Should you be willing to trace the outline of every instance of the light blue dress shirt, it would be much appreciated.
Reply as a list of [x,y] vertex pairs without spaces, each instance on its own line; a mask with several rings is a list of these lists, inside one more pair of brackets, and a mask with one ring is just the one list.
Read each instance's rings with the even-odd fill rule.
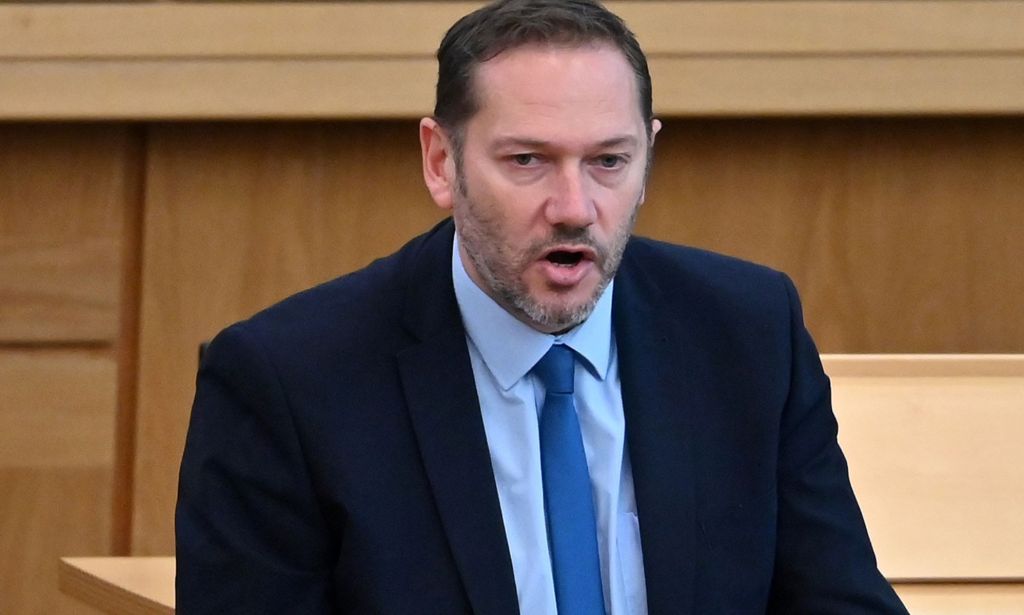
[[538,418],[545,392],[541,381],[529,372],[555,341],[569,345],[579,356],[574,374],[575,399],[594,495],[602,579],[606,611],[610,615],[643,615],[647,612],[641,547],[632,476],[625,441],[625,427],[616,350],[611,319],[612,283],[604,292],[588,320],[561,336],[540,333],[515,318],[488,296],[469,277],[460,258],[457,236],[453,246],[452,273],[456,297],[467,333],[469,352],[512,562],[521,614],[557,615],[544,512],[539,441]]

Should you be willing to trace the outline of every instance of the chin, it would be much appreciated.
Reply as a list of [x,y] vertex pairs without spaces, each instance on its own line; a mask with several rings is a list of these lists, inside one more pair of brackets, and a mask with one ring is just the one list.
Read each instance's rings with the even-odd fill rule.
[[597,295],[593,293],[587,295],[574,293],[571,299],[558,293],[553,297],[549,295],[543,297],[531,296],[529,301],[517,306],[522,314],[539,330],[550,332],[559,332],[568,330],[582,323],[592,312],[597,301]]

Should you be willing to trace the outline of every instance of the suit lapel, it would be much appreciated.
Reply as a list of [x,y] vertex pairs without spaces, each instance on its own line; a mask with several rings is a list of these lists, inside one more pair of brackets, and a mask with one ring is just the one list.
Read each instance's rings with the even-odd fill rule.
[[626,423],[627,438],[637,501],[649,612],[653,614],[690,614],[693,608],[696,549],[695,481],[695,439],[692,427],[692,418],[700,386],[692,331],[683,321],[685,316],[669,313],[660,291],[645,271],[635,252],[627,251],[615,283],[613,315]]
[[409,277],[407,304],[407,326],[420,341],[398,354],[400,373],[413,426],[444,529],[474,613],[482,615],[511,615],[519,612],[513,572],[467,347],[450,276],[452,225],[448,222],[448,228],[432,234],[419,254]]

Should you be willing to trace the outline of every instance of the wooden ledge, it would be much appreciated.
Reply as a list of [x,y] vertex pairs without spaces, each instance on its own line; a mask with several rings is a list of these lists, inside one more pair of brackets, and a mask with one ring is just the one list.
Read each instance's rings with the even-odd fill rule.
[[[62,558],[60,568],[60,587],[65,593],[104,612],[128,615],[171,615],[175,612],[174,589],[175,557],[85,557],[81,558]],[[1020,606],[1024,600],[1024,582],[989,583],[967,582],[943,582],[939,583],[895,583],[894,588],[911,611],[919,615],[959,615],[970,612],[983,612],[993,615],[1021,615]]]
[[[446,28],[478,2],[379,2],[0,4],[0,119],[410,118],[430,112],[436,75],[433,53]],[[634,28],[648,53],[655,82],[656,112],[665,116],[944,114],[1024,114],[1024,2],[1009,0],[784,1],[609,2]]]
[[60,591],[104,612],[135,615],[172,615],[175,611],[174,579],[175,575],[175,557],[66,557],[60,559],[59,574]]
[[894,588],[910,612],[919,615],[963,615],[969,613],[984,613],[988,615],[1021,615],[1024,611],[1024,582],[1006,583],[986,583],[963,582],[959,583],[893,583]]
[[982,378],[1024,378],[1024,354],[822,354],[822,361],[829,376],[833,378],[853,377],[898,378],[929,378],[933,377]]

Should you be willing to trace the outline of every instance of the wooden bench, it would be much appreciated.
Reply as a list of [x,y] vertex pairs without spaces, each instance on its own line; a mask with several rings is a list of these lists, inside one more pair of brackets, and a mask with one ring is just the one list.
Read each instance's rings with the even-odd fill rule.
[[1024,613],[1024,355],[827,355],[822,359],[833,383],[833,403],[840,425],[840,440],[849,462],[851,479],[861,504],[882,572],[893,582],[913,613]]
[[[1024,355],[825,355],[823,361],[833,383],[833,404],[840,423],[840,439],[849,461],[851,475],[882,569],[914,615],[1024,615]],[[111,613],[173,613],[173,558],[65,558],[61,565],[61,588],[85,602]]]

